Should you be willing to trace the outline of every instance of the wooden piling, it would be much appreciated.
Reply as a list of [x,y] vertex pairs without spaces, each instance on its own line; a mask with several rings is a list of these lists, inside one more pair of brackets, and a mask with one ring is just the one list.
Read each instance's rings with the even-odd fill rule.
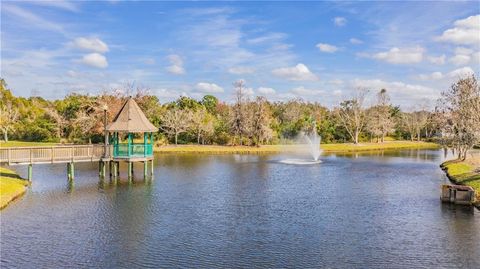
[[32,179],[33,170],[33,166],[34,165],[30,164],[28,166],[28,181],[31,181]]
[[150,170],[150,175],[152,178],[153,179],[154,172],[154,168],[153,159],[149,162],[151,162],[150,166],[151,172]]
[[128,179],[131,183],[133,172],[133,163],[131,162],[129,162],[127,163],[128,167]]
[[69,180],[73,180],[74,178],[74,163],[72,162],[68,163],[67,164],[67,176]]
[[143,164],[144,162],[144,180],[148,179],[147,178],[148,170],[148,161],[144,161]]

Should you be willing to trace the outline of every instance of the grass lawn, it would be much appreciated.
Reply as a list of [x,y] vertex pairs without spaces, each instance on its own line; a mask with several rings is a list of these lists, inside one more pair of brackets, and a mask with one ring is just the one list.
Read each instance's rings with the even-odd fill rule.
[[480,164],[479,166],[480,160],[468,160],[466,161],[452,160],[442,163],[441,167],[445,170],[449,177],[452,181],[458,184],[465,185],[473,187],[476,191],[477,201],[480,201]]
[[10,202],[21,195],[25,192],[26,188],[29,184],[29,182],[23,179],[14,172],[10,170],[0,166],[0,210],[7,206]]
[[[169,153],[216,153],[220,154],[237,153],[265,153],[288,152],[298,150],[298,146],[294,145],[264,145],[259,147],[243,146],[226,146],[204,145],[170,145],[166,146],[159,146],[154,148],[154,152]],[[440,147],[436,143],[403,141],[388,141],[383,143],[362,143],[357,145],[349,143],[339,144],[322,144],[321,147],[324,152],[349,152],[368,151],[394,149],[415,149],[417,148],[432,149]]]
[[0,147],[22,147],[41,146],[48,146],[55,145],[58,143],[44,142],[36,142],[18,141],[10,141],[6,142],[2,141],[0,143]]

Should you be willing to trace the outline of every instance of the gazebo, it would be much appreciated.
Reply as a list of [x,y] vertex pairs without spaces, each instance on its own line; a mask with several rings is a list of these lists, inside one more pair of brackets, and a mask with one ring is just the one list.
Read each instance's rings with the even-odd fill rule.
[[[123,161],[127,162],[128,168],[128,178],[131,179],[133,171],[133,162],[144,162],[144,176],[147,177],[147,171],[148,161],[151,161],[151,173],[153,176],[153,133],[159,130],[149,121],[133,98],[129,97],[115,117],[112,123],[106,126],[106,136],[110,135],[110,142],[113,146],[109,156],[113,163],[114,176],[118,176],[119,166],[119,162]],[[143,142],[134,142],[134,136],[139,133],[143,133]]]

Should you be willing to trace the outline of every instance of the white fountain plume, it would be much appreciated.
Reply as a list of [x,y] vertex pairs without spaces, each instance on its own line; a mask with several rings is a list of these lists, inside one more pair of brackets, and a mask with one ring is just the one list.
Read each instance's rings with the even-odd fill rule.
[[321,163],[319,159],[320,156],[322,152],[321,147],[320,149],[321,138],[317,133],[316,128],[316,124],[314,121],[314,126],[313,130],[314,131],[309,134],[302,133],[301,136],[307,143],[306,145],[313,159],[286,159],[279,161],[279,162],[287,164],[304,165],[309,165]]
[[307,141],[309,149],[310,152],[314,161],[318,161],[322,151],[321,152],[320,146],[321,142],[321,138],[317,133],[316,122],[314,122],[313,131],[309,134],[304,134],[305,140]]

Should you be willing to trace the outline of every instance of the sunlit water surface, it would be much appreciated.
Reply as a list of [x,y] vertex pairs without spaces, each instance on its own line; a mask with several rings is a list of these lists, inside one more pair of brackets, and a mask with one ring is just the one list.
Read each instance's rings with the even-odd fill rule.
[[[34,165],[33,184],[27,194],[1,212],[1,268],[176,268],[180,267],[199,268],[480,268],[480,211],[472,208],[445,205],[439,202],[440,184],[448,181],[438,166],[443,160],[443,152],[432,150],[411,150],[369,154],[326,155],[321,157],[322,163],[309,165],[293,165],[280,162],[293,156],[271,155],[156,155],[155,179],[150,183],[144,183],[142,166],[135,167],[137,181],[131,186],[123,180],[119,185],[99,184],[97,164],[77,164],[74,188],[69,187],[66,178],[66,165]],[[23,176],[26,172],[25,167],[15,167]],[[122,167],[122,177],[125,178],[126,167]]]

